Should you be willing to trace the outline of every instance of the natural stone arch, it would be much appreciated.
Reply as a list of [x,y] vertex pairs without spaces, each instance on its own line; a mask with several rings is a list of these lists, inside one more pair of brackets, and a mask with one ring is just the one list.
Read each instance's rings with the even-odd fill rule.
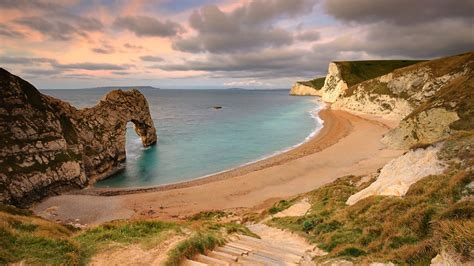
[[35,87],[26,81],[0,68],[0,202],[21,206],[27,206],[33,202],[49,195],[73,188],[82,188],[98,179],[107,177],[117,170],[125,159],[125,128],[128,121],[134,123],[137,134],[141,137],[144,146],[149,146],[158,141],[146,98],[137,90],[125,91],[118,90],[110,92],[94,107],[79,110],[67,103],[49,96],[41,94]]
[[141,138],[143,146],[147,147],[157,142],[157,136],[153,121],[149,112],[149,106],[144,96],[137,90],[124,91],[120,90],[115,90],[108,93],[95,107],[82,110],[80,110],[81,115],[84,119],[80,127],[85,134],[81,134],[87,146],[85,153],[87,159],[84,161],[85,165],[86,174],[93,182],[108,176],[120,167],[120,165],[126,158],[125,144],[126,130],[126,126],[128,122],[132,122],[136,133]]

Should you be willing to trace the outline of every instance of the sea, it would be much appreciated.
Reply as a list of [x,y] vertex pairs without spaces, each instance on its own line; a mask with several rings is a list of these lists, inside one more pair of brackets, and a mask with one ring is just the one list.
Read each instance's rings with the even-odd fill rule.
[[[172,90],[145,88],[139,90],[146,96],[159,140],[156,145],[146,148],[142,146],[140,138],[136,134],[130,121],[127,125],[126,140],[126,161],[123,170],[94,185],[98,187],[129,188],[134,187],[147,187],[174,183],[191,180],[227,170],[270,157],[299,145],[306,141],[322,127],[322,122],[316,115],[321,106],[313,97],[296,97],[288,95],[288,90],[245,90],[239,89],[217,90],[192,90],[178,89]],[[41,90],[46,94],[67,101],[77,108],[92,107],[111,89],[95,89],[59,90]],[[219,105],[222,109],[214,109]]]

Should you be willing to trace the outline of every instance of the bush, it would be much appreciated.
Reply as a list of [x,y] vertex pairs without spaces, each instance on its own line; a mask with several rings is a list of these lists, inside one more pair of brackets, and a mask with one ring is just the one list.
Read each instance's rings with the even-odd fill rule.
[[314,222],[311,220],[305,220],[303,223],[303,231],[307,233],[308,232],[314,228]]

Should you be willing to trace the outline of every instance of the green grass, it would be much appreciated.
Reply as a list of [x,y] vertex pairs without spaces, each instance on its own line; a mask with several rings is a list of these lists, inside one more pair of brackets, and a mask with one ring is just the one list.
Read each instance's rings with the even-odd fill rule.
[[48,264],[52,265],[69,264],[79,264],[81,260],[81,251],[77,243],[71,240],[71,236],[74,234],[74,230],[33,216],[27,211],[4,205],[0,205],[0,264],[6,264],[14,262],[23,261],[29,264]]
[[207,231],[203,232],[198,232],[194,234],[194,235],[178,244],[175,248],[169,251],[168,255],[168,259],[165,265],[172,266],[179,265],[182,259],[187,258],[192,258],[195,254],[200,253],[204,253],[205,250],[212,249],[217,246],[223,244],[225,241],[221,235],[216,232],[212,231]]
[[178,265],[183,259],[187,258],[189,259],[199,253],[203,253],[207,250],[211,250],[220,245],[224,244],[228,235],[236,233],[259,238],[258,236],[251,232],[248,228],[241,224],[233,223],[218,223],[206,221],[202,224],[199,224],[198,228],[196,228],[192,236],[181,242],[174,248],[168,252],[168,259],[165,265]]
[[227,213],[226,213],[222,211],[202,211],[204,212],[200,212],[190,217],[189,220],[193,221],[202,220],[211,220],[216,219],[223,218],[227,216]]
[[206,212],[196,216],[201,218],[182,223],[166,222],[153,220],[119,221],[110,222],[94,227],[82,230],[71,226],[54,223],[32,215],[31,212],[6,205],[0,205],[0,265],[22,261],[30,264],[53,265],[84,265],[88,263],[91,257],[98,253],[117,248],[122,248],[136,243],[146,250],[155,247],[164,241],[178,235],[186,236],[186,239],[169,252],[169,259],[167,265],[178,265],[183,258],[192,256],[199,252],[203,253],[206,249],[211,249],[224,243],[226,237],[231,234],[241,234],[259,238],[244,225],[231,222],[219,222],[220,212]]
[[112,245],[120,245],[141,244],[146,247],[150,245],[150,242],[157,244],[155,240],[163,240],[163,235],[166,234],[166,236],[173,235],[169,233],[178,234],[180,229],[178,225],[174,223],[163,222],[159,221],[134,221],[132,222],[123,221],[111,222],[83,231],[73,239],[78,242],[81,248],[84,258],[89,258],[93,255],[108,248]]
[[270,225],[290,230],[298,233],[328,252],[328,255],[317,259],[322,261],[332,258],[341,257],[363,263],[374,261],[389,261],[402,264],[427,264],[443,248],[449,248],[465,261],[474,259],[469,251],[474,248],[474,221],[474,201],[461,199],[474,195],[473,191],[465,187],[474,180],[474,173],[466,167],[473,164],[474,155],[468,143],[472,143],[472,134],[459,134],[447,140],[439,155],[446,160],[452,159],[446,172],[440,175],[427,176],[411,186],[404,198],[397,197],[373,196],[362,200],[351,206],[344,205],[349,196],[369,185],[369,182],[358,186],[359,177],[352,176],[341,178],[308,194],[312,208],[307,215],[300,217],[292,217],[274,218],[268,222]]
[[298,197],[288,200],[281,200],[273,205],[268,211],[271,214],[275,214],[289,208],[290,207],[298,200]]
[[145,248],[155,246],[164,240],[177,234],[181,234],[180,230],[182,226],[174,223],[155,221],[120,221],[107,223],[100,226],[84,230],[80,230],[71,226],[58,224],[33,216],[30,212],[7,205],[0,205],[0,264],[6,264],[21,261],[31,264],[58,265],[83,265],[87,263],[91,256],[108,248],[133,244],[140,244]]
[[419,60],[370,60],[368,61],[350,61],[336,62],[341,69],[342,78],[345,80],[349,87],[364,81],[378,77],[389,73],[396,69],[406,67],[417,63],[424,62]]
[[325,77],[321,77],[306,81],[303,81],[297,82],[303,85],[311,87],[315,89],[316,90],[320,90],[323,86],[325,81]]

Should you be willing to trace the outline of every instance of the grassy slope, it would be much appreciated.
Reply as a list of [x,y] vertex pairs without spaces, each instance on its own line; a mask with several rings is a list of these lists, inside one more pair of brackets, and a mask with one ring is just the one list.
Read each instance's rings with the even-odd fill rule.
[[314,88],[316,90],[320,90],[323,86],[325,81],[325,77],[321,77],[306,81],[299,81],[300,84]]
[[424,62],[419,60],[370,60],[366,61],[347,61],[335,62],[339,66],[341,71],[342,77],[345,80],[349,87],[364,81],[387,74],[393,71],[393,70],[409,66],[417,63]]
[[443,158],[451,159],[449,168],[443,175],[428,176],[411,186],[407,194],[402,198],[395,197],[375,196],[364,199],[352,206],[347,206],[345,202],[349,196],[369,185],[370,181],[360,186],[356,185],[360,177],[345,177],[308,194],[312,205],[311,211],[305,217],[295,217],[275,218],[269,221],[270,225],[295,231],[317,244],[330,253],[320,260],[336,257],[342,257],[360,262],[381,261],[389,261],[405,264],[426,264],[440,251],[441,247],[446,247],[466,260],[473,259],[470,252],[474,246],[474,201],[462,197],[474,196],[474,192],[465,186],[474,180],[474,173],[466,168],[474,163],[474,152],[468,146],[474,142],[474,133],[461,134],[448,140],[439,155]]
[[22,261],[31,264],[64,265],[85,265],[94,254],[108,250],[133,244],[140,244],[143,249],[149,249],[178,234],[189,236],[169,252],[169,258],[166,265],[177,265],[185,257],[191,257],[198,252],[202,252],[224,242],[227,235],[233,233],[237,233],[254,236],[244,225],[228,222],[219,221],[225,214],[210,212],[199,214],[184,222],[179,223],[150,220],[128,221],[118,221],[106,223],[99,226],[83,230],[78,229],[71,226],[54,223],[32,215],[30,212],[5,205],[0,205],[0,265]]
[[[464,64],[471,62],[471,70],[473,67],[474,53],[472,52],[426,61],[408,61],[408,62],[417,64],[412,64],[401,69],[395,69],[393,72],[394,76],[402,76],[407,72],[411,72],[418,69],[429,68],[434,76],[442,76],[449,73],[458,72],[462,72],[465,68]],[[356,89],[372,94],[383,94],[398,98],[409,99],[412,94],[417,92],[417,89],[399,92],[398,94],[392,91],[388,88],[387,84],[371,78],[366,80],[359,86],[349,86],[349,89],[345,91],[344,96],[348,97],[352,95]],[[430,99],[434,100],[438,98],[447,96],[447,94],[443,95],[438,95]],[[415,106],[419,106],[419,102],[412,102]],[[341,62],[341,65],[345,63],[349,64],[355,62]],[[425,84],[418,84],[420,89]],[[366,70],[362,69],[363,71],[370,72],[370,68]],[[352,68],[347,68],[343,71],[348,71]],[[380,72],[384,72],[386,70],[381,69]],[[452,84],[451,88],[452,90],[455,84]],[[358,73],[353,76],[360,76]],[[463,83],[458,81],[458,85]],[[385,61],[389,63],[393,61]],[[383,74],[386,74],[392,71],[390,71]],[[349,76],[353,74],[348,73]],[[360,81],[356,83],[357,85]]]
[[[355,84],[377,77],[384,75],[393,71],[393,70],[401,68],[415,64],[424,61],[416,60],[371,60],[367,61],[346,61],[336,62],[341,69],[343,78],[347,83],[349,87]],[[321,77],[310,80],[297,82],[307,86],[312,87],[317,90],[321,89],[324,85],[325,77]]]

